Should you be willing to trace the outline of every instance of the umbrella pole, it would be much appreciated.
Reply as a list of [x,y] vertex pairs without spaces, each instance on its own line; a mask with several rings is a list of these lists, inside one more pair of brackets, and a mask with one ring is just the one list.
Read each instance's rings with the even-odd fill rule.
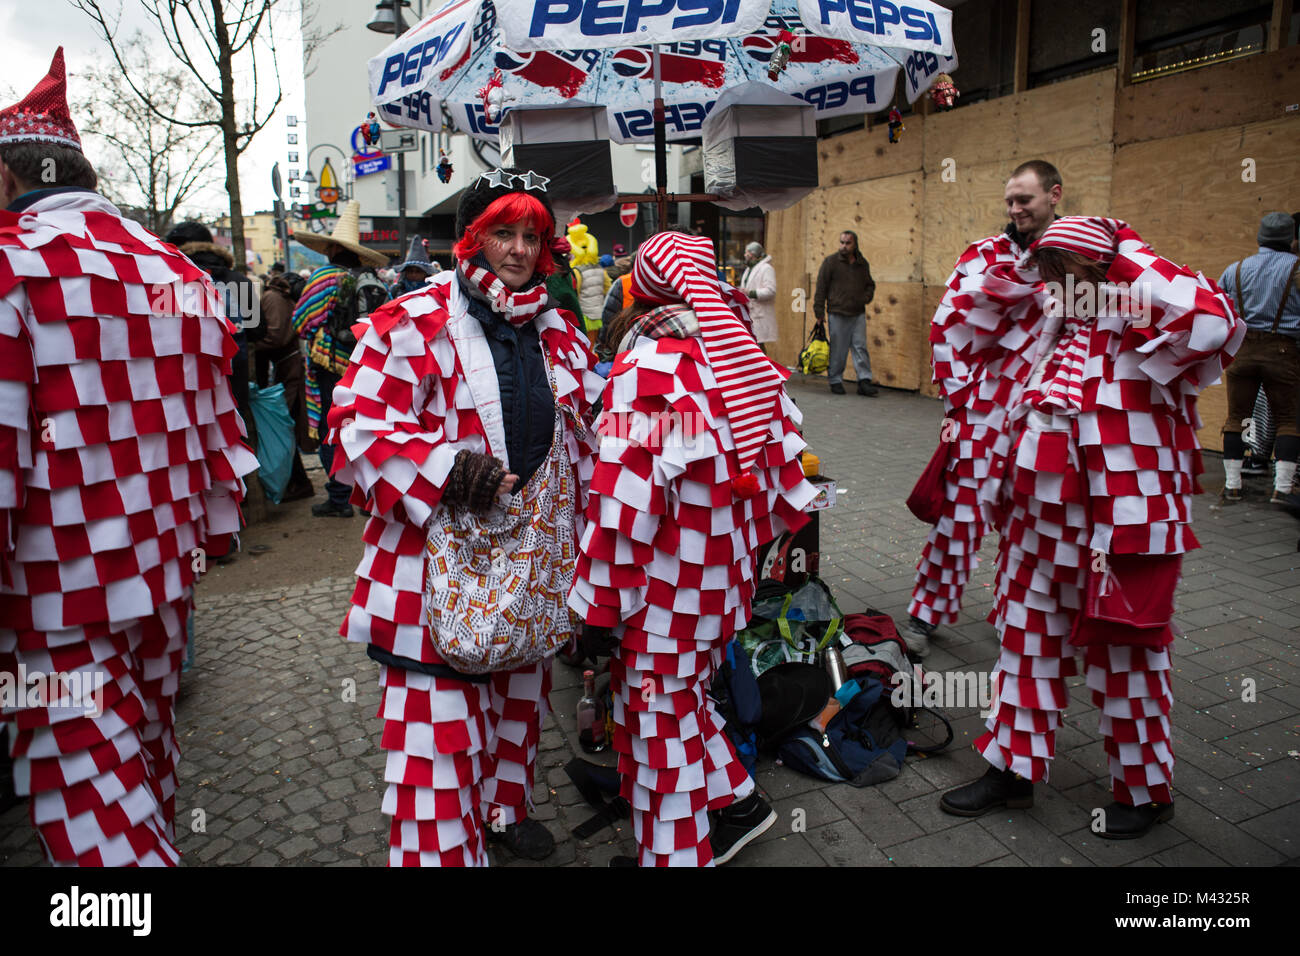
[[652,60],[654,92],[653,118],[654,122],[657,208],[658,214],[657,228],[661,230],[667,227],[667,197],[666,193],[667,177],[665,110],[662,94],[661,67],[659,45],[655,43],[652,47]]

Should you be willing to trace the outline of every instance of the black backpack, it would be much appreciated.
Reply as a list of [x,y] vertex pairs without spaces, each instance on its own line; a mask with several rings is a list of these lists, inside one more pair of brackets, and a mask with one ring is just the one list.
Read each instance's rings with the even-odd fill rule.
[[328,326],[335,350],[350,355],[358,343],[351,327],[358,321],[377,309],[389,300],[388,290],[372,269],[350,271],[340,279],[335,301],[328,320]]

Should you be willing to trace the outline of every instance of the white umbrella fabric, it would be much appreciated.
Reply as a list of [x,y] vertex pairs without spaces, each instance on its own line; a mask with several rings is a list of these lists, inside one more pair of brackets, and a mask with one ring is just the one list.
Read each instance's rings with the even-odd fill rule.
[[[940,72],[952,72],[958,66],[951,36],[951,11],[925,0],[893,3],[888,0],[451,0],[415,25],[369,62],[370,93],[377,110],[390,125],[441,130],[441,103],[445,103],[457,129],[479,139],[496,139],[498,126],[488,120],[478,92],[500,68],[508,105],[582,102],[607,106],[612,141],[646,142],[655,140],[655,122],[649,90],[657,62],[667,140],[695,138],[722,90],[747,81],[761,81],[809,102],[820,119],[846,114],[879,112],[890,105],[900,69],[905,75],[907,101],[914,102]],[[787,68],[772,81],[767,68],[782,30],[795,34]]]

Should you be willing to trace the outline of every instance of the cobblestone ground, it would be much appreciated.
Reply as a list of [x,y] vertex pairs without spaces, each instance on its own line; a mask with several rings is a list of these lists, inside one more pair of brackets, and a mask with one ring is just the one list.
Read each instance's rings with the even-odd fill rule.
[[[1096,714],[1081,677],[1071,680],[1074,704],[1064,722],[1050,784],[1038,786],[1034,809],[971,820],[943,815],[936,802],[942,790],[980,776],[985,765],[969,746],[982,727],[974,708],[953,711],[956,739],[947,754],[912,760],[897,779],[864,789],[822,783],[761,760],[757,779],[781,821],[732,863],[737,866],[1038,865],[1104,866],[1273,865],[1300,859],[1300,578],[1296,520],[1252,501],[1219,512],[1212,506],[1221,478],[1217,457],[1207,456],[1209,494],[1196,499],[1196,532],[1204,547],[1186,560],[1176,620],[1186,633],[1175,645],[1176,818],[1139,841],[1107,842],[1090,832],[1090,811],[1111,801]],[[183,678],[178,723],[182,753],[176,822],[185,865],[385,865],[388,821],[381,813],[383,755],[379,745],[377,666],[336,634],[351,591],[351,578],[336,576],[274,591],[198,599],[196,666]],[[790,390],[805,412],[806,436],[842,492],[821,521],[821,572],[846,613],[872,607],[902,617],[926,529],[906,511],[903,501],[934,447],[942,408],[932,399],[883,390],[879,399],[829,395],[824,385],[798,383]],[[580,842],[569,831],[591,815],[562,769],[578,750],[573,715],[581,684],[577,672],[556,663],[553,715],[544,729],[537,769],[537,815],[557,838],[557,853],[543,864],[523,863],[492,852],[494,865],[603,866],[613,854],[632,852],[629,823]],[[987,672],[997,657],[996,636],[984,619],[990,608],[994,541],[989,540],[958,625],[940,631],[926,669]],[[41,853],[22,804],[0,817],[0,865],[37,865]],[[1267,496],[1262,479],[1252,479],[1255,502]]]

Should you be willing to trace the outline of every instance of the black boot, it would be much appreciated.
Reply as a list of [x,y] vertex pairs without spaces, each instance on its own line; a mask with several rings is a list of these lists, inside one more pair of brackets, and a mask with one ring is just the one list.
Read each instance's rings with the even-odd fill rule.
[[940,799],[940,809],[947,813],[960,816],[975,817],[997,808],[1022,809],[1033,807],[1033,783],[1008,770],[999,770],[991,766],[984,776],[975,782],[947,792]]
[[1135,806],[1114,802],[1104,809],[1104,827],[1096,834],[1102,838],[1116,840],[1134,839],[1145,835],[1156,823],[1168,821],[1174,817],[1174,803],[1163,804],[1151,803]]

